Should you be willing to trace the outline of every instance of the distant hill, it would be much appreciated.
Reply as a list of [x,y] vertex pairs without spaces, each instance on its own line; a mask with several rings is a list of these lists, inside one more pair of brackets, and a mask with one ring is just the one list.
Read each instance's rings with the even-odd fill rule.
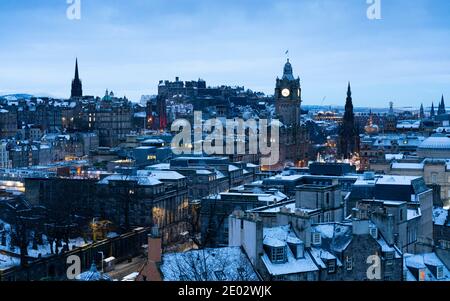
[[7,94],[9,95],[4,95],[0,96],[0,98],[4,98],[10,100],[27,99],[29,99],[33,97],[33,95],[27,94]]

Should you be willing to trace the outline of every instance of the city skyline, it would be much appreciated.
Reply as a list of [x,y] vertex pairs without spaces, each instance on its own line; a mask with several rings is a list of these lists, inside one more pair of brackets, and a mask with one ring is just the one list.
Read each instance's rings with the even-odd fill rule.
[[[0,79],[0,95],[14,93],[47,94],[56,97],[69,97],[75,58],[79,59],[80,74],[86,94],[100,96],[108,89],[137,102],[142,94],[156,94],[158,80],[173,80],[177,75],[183,80],[202,78],[210,85],[243,85],[251,90],[272,94],[276,77],[281,75],[287,49],[296,75],[301,77],[304,105],[344,105],[347,82],[351,80],[355,106],[387,107],[391,100],[398,106],[428,106],[439,101],[442,95],[450,95],[449,78],[450,55],[446,51],[449,45],[445,38],[449,32],[445,11],[450,5],[446,3],[431,6],[429,1],[382,1],[382,20],[368,20],[366,13],[369,4],[364,1],[300,1],[265,2],[256,6],[255,1],[233,2],[225,4],[202,1],[190,2],[175,1],[169,8],[163,1],[132,1],[127,5],[113,1],[81,2],[81,20],[69,20],[66,15],[67,1],[46,0],[36,4],[29,1],[0,3],[1,31],[4,42],[1,50]],[[19,17],[20,23],[14,22]]]

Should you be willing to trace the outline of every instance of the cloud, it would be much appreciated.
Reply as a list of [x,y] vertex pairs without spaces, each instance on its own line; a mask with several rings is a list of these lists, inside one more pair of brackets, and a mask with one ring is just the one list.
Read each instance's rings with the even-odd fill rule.
[[212,1],[206,0],[167,0],[92,1],[82,0],[82,20],[70,21],[65,18],[65,0],[43,0],[38,2],[26,0],[21,1],[1,1],[0,6],[0,33],[2,40],[0,51],[0,90],[36,91],[68,97],[75,56],[79,57],[81,75],[86,93],[100,95],[108,88],[137,100],[141,94],[155,93],[159,79],[170,79],[178,76],[186,80],[203,78],[210,84],[224,84],[243,85],[252,89],[272,93],[276,76],[280,76],[285,59],[284,52],[289,49],[295,72],[301,77],[305,102],[309,104],[320,102],[324,96],[337,103],[344,101],[347,80],[354,82],[355,102],[359,105],[370,105],[394,98],[399,104],[431,100],[434,94],[450,94],[448,83],[450,58],[448,40],[450,24],[445,12],[450,6],[446,3],[432,4],[428,1],[382,1],[382,21],[369,21],[366,17],[366,0],[293,0],[289,1],[249,0]]

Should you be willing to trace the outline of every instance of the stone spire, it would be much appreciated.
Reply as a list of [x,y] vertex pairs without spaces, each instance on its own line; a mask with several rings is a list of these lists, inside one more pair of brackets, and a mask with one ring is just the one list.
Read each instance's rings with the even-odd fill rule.
[[80,98],[83,96],[82,87],[82,83],[79,76],[78,61],[76,58],[75,71],[75,73],[73,81],[72,80],[71,98]]
[[446,114],[446,110],[445,105],[444,97],[442,94],[442,96],[439,109],[438,115],[442,115]]
[[340,129],[340,133],[339,154],[345,159],[351,158],[352,154],[358,152],[359,146],[359,138],[357,129],[356,129],[352,98],[351,86],[350,81],[348,85],[344,117],[343,118],[343,123]]

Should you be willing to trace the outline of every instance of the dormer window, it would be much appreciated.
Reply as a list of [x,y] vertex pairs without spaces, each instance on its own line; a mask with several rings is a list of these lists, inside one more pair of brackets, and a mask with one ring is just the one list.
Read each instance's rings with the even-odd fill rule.
[[223,271],[215,271],[214,274],[218,281],[225,281],[226,279],[226,277]]
[[335,273],[336,271],[336,260],[334,259],[330,259],[332,260],[328,260],[327,263],[328,273]]
[[436,278],[439,280],[444,278],[444,270],[442,265],[438,266],[436,268]]
[[390,260],[394,259],[394,252],[385,252],[385,258],[386,260]]
[[345,262],[346,268],[346,270],[349,271],[353,270],[353,258],[348,256],[347,257]]
[[285,263],[287,258],[286,253],[286,246],[282,246],[284,247],[269,247],[270,251],[270,258],[273,263]]
[[304,244],[301,240],[295,239],[288,239],[287,243],[295,258],[297,259],[304,258]]
[[286,262],[286,247],[272,247],[271,256],[272,263],[273,262],[278,262],[282,263]]
[[321,244],[321,233],[319,232],[316,232],[312,233],[312,244],[315,246],[320,246]]

